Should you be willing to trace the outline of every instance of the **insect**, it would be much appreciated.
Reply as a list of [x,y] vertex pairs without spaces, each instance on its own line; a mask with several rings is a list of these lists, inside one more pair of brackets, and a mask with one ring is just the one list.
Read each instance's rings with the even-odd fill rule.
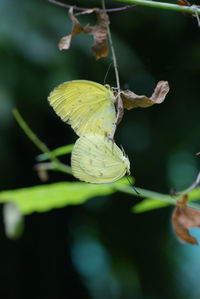
[[83,181],[91,183],[111,183],[116,181],[123,177],[126,174],[130,175],[130,163],[128,157],[124,155],[120,148],[114,143],[103,135],[93,134],[85,136],[81,136],[76,142],[72,151],[71,161],[72,171],[75,177]]
[[77,135],[79,136],[91,134],[97,134],[110,136],[115,120],[116,115],[114,103],[115,103],[115,97],[110,87],[107,85],[104,86],[98,83],[90,81],[84,80],[75,80],[73,81],[68,81],[60,85],[53,90],[50,94],[48,98],[49,103],[53,108],[59,117],[65,122],[69,123]]

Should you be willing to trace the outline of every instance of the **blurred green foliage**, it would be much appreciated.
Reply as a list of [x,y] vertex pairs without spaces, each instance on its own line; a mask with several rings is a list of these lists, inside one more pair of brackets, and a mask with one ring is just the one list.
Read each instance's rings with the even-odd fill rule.
[[48,211],[53,208],[60,208],[71,204],[76,205],[80,204],[84,202],[88,199],[96,196],[100,196],[112,194],[114,190],[110,184],[102,185],[87,184],[80,182],[61,182],[48,185],[29,187],[31,188],[25,188],[14,190],[5,191],[0,193],[1,202],[3,203],[8,201],[13,202],[18,206],[21,212],[26,215],[30,214],[34,212],[44,212]]
[[[64,208],[41,214],[37,213],[25,217],[26,226],[23,237],[15,242],[6,239],[1,219],[1,230],[0,281],[0,298],[32,299],[39,298],[111,298],[115,299],[142,298],[200,298],[199,277],[200,271],[199,248],[178,243],[171,228],[170,218],[171,209],[164,209],[136,215],[131,213],[132,204],[140,201],[127,194],[117,193],[111,196],[97,197],[80,206]],[[151,94],[158,80],[168,80],[171,88],[165,102],[152,108],[127,111],[116,133],[116,142],[123,145],[131,161],[131,170],[138,186],[167,194],[171,188],[185,189],[195,180],[199,167],[199,157],[194,156],[199,150],[200,131],[199,114],[200,104],[198,91],[200,66],[200,32],[195,18],[187,17],[179,13],[140,7],[136,7],[126,11],[110,14],[112,34],[117,56],[122,88],[128,88],[139,94]],[[70,32],[71,24],[67,16],[67,10],[44,1],[1,0],[0,5],[0,133],[0,163],[1,167],[0,184],[1,190],[23,188],[41,184],[33,168],[36,162],[35,157],[40,153],[27,138],[13,119],[12,112],[13,107],[17,107],[37,135],[52,149],[74,142],[77,138],[69,126],[61,122],[47,103],[47,96],[55,86],[67,80],[80,79],[92,80],[103,84],[106,72],[111,61],[111,57],[96,61],[90,48],[93,42],[90,36],[78,36],[74,38],[70,50],[60,52],[57,47],[59,39]],[[72,181],[73,177],[51,172],[47,183]],[[68,3],[86,7],[99,6],[100,1],[66,1]],[[95,17],[86,15],[80,17],[82,24],[95,23]],[[111,68],[106,83],[115,86],[114,72]],[[70,157],[63,157],[63,163],[70,164]],[[109,7],[120,5],[110,1],[106,1]]]

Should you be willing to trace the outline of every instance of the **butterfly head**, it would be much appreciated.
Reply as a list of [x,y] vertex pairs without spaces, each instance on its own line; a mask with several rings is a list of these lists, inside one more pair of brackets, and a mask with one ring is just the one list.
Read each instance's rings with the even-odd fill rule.
[[106,84],[104,85],[107,90],[108,90],[108,97],[111,103],[115,103],[116,99],[114,95],[113,90],[110,86],[109,84]]
[[104,85],[106,89],[111,90],[111,88],[109,84],[106,84]]

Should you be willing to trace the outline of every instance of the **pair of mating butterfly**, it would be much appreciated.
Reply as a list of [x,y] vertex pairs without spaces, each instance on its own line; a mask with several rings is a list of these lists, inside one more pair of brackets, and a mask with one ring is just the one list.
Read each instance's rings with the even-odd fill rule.
[[72,171],[75,177],[83,181],[91,183],[110,183],[118,180],[126,174],[130,174],[130,163],[128,158],[121,150],[109,137],[112,130],[116,115],[114,104],[116,100],[112,90],[108,87],[91,81],[79,80],[65,82],[60,85],[51,92],[48,98],[50,104],[61,119],[66,122],[69,123],[79,137],[74,146],[72,152],[71,161]]

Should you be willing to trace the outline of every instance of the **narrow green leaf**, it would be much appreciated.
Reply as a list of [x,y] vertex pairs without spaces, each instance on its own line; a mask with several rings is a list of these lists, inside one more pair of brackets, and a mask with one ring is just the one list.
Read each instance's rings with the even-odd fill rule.
[[57,148],[56,149],[49,152],[44,153],[37,156],[36,159],[38,161],[43,161],[54,158],[60,156],[65,155],[71,153],[71,152],[73,148],[74,144],[69,144],[71,145],[68,145]]
[[83,183],[79,182],[62,182],[46,185],[42,185],[26,188],[14,190],[4,191],[0,192],[0,203],[11,202],[15,203],[18,207],[20,209],[21,213],[26,215],[35,212],[44,212],[50,210],[54,208],[60,208],[69,205],[75,205],[83,203],[90,198],[97,196],[102,196],[111,194],[116,191],[113,189],[111,184],[104,184],[100,185]]
[[152,210],[166,207],[170,205],[169,203],[162,201],[156,200],[158,199],[148,198],[150,199],[145,199],[143,200],[139,203],[133,206],[132,211],[132,212],[136,213],[140,213],[145,212]]

